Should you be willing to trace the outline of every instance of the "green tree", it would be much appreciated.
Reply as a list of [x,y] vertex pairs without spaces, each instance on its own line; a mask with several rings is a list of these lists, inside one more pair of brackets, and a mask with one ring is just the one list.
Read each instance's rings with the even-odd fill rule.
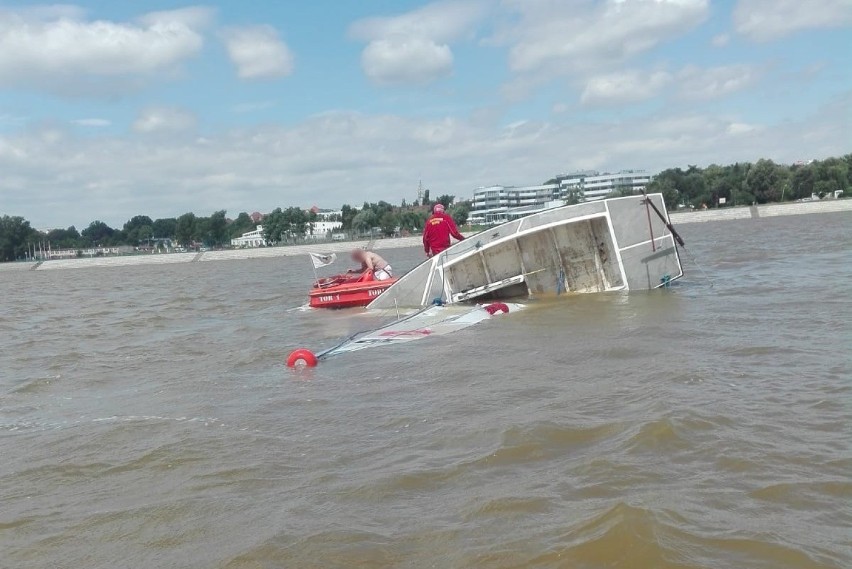
[[113,238],[116,232],[117,231],[102,221],[97,220],[92,222],[91,222],[89,226],[81,232],[81,236],[85,239],[86,242],[96,246],[105,246],[113,244]]
[[4,215],[0,220],[0,261],[13,261],[17,259],[25,257],[29,248],[29,243],[38,239],[41,235],[31,227],[29,222],[22,217]]
[[832,195],[835,191],[840,189],[838,181],[834,179],[819,180],[814,186],[814,193],[816,193],[818,197],[823,198],[827,196]]
[[152,225],[152,230],[154,238],[160,238],[164,239],[175,238],[176,234],[177,222],[176,218],[162,218],[154,221]]
[[209,219],[209,224],[208,231],[211,242],[216,245],[220,245],[227,241],[228,239],[226,212],[225,210],[219,210],[211,215]]
[[773,201],[779,201],[786,178],[786,173],[783,168],[778,166],[771,160],[765,159],[761,159],[750,169],[745,181],[745,188],[749,193],[753,194],[757,202],[762,203]]
[[182,215],[176,220],[175,233],[175,240],[182,245],[188,245],[196,238],[197,220],[194,213],[189,212]]
[[398,216],[394,212],[388,211],[381,216],[379,224],[382,232],[385,236],[391,236],[395,233],[398,226]]
[[462,202],[455,205],[448,210],[449,215],[450,215],[458,226],[465,225],[469,216],[470,206],[467,202]]
[[676,209],[680,203],[680,194],[676,187],[676,181],[677,176],[671,173],[672,171],[668,170],[661,173],[652,180],[648,185],[646,189],[647,193],[661,193],[668,209]]
[[238,237],[245,233],[255,229],[255,223],[247,212],[241,212],[233,222],[227,227],[227,231],[230,238]]
[[790,199],[799,199],[811,196],[815,191],[815,170],[809,166],[801,166],[794,169],[790,182],[791,190]]
[[427,218],[426,212],[415,209],[409,209],[401,212],[399,215],[399,225],[402,230],[413,231],[421,231],[425,224],[426,216]]
[[364,208],[352,219],[352,229],[360,233],[364,233],[368,232],[377,225],[379,220],[374,212],[370,209]]
[[213,245],[214,241],[210,229],[210,217],[198,216],[195,221],[195,230],[193,234],[193,241],[207,245]]
[[445,194],[438,197],[435,203],[439,203],[443,204],[448,209],[453,202],[456,196],[450,195]]
[[55,229],[48,232],[45,238],[49,242],[51,247],[55,249],[72,249],[82,246],[80,233],[72,226],[66,229]]
[[277,208],[264,219],[264,235],[267,240],[274,243],[278,243],[284,241],[295,241],[304,238],[310,222],[310,218],[309,214],[300,208],[291,207],[284,210]]
[[123,230],[124,236],[127,242],[132,245],[136,245],[152,237],[153,229],[153,222],[150,217],[143,215],[136,215],[124,224]]
[[341,216],[342,228],[344,231],[348,231],[352,229],[352,221],[357,214],[359,212],[348,204],[344,204],[341,209]]

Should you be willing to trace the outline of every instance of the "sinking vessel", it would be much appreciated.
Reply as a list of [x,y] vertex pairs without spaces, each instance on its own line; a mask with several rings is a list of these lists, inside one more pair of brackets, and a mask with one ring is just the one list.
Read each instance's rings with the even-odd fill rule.
[[309,305],[314,308],[345,308],[366,306],[374,300],[398,280],[394,278],[376,281],[371,270],[363,273],[354,274],[348,273],[317,279],[309,293]]
[[426,261],[393,283],[368,305],[368,314],[397,314],[397,319],[388,324],[361,332],[316,355],[308,349],[299,349],[290,354],[287,364],[292,367],[302,364],[313,366],[321,359],[370,347],[393,344],[446,334],[477,324],[494,315],[519,310],[523,305],[506,302],[500,299],[557,296],[569,293],[648,290],[667,286],[684,275],[677,247],[684,242],[672,226],[661,193],[610,199],[549,209],[496,226],[454,245],[439,255]]
[[511,298],[611,291],[646,290],[665,286],[684,275],[676,244],[683,244],[669,221],[662,193],[609,199],[553,208],[495,226],[456,244],[412,270],[369,304],[368,308],[378,310],[399,307],[423,307],[437,301],[447,304],[473,301],[478,302]]

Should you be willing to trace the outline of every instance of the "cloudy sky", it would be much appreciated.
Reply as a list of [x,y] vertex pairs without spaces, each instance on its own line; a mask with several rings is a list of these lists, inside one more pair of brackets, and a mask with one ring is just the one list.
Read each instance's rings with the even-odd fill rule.
[[84,226],[96,218],[118,226],[135,213],[159,217],[227,209],[229,214],[291,205],[336,207],[345,202],[414,200],[419,178],[433,192],[468,196],[479,185],[539,183],[557,173],[583,169],[649,169],[772,158],[786,162],[852,152],[851,0],[449,0],[427,3],[405,0],[221,1],[202,5],[94,0],[74,5],[0,2],[0,214],[24,215],[37,227]]

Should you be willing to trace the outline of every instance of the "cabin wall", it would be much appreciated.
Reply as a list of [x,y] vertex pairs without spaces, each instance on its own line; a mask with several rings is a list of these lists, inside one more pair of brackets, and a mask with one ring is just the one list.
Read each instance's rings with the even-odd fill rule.
[[488,297],[507,297],[527,294],[546,295],[562,292],[599,292],[623,287],[623,281],[606,217],[600,217],[587,220],[568,223],[521,236],[514,240],[487,248],[461,262],[448,267],[448,281],[453,292],[458,293],[520,275],[525,275],[526,284],[514,285],[506,289],[490,293]]
[[605,218],[598,218],[582,222],[566,224],[555,229],[560,246],[561,261],[565,272],[565,290],[573,292],[603,292],[623,285],[615,251],[609,234],[608,223]]
[[515,240],[512,240],[484,250],[480,253],[484,261],[488,274],[493,282],[516,276],[524,272],[523,264],[517,244]]
[[474,254],[474,255],[447,268],[447,281],[451,290],[455,293],[461,292],[487,284],[492,281],[487,276],[481,254]]
[[610,288],[621,288],[625,286],[624,278],[621,267],[619,265],[616,247],[613,241],[610,229],[610,221],[605,218],[592,220],[592,229],[594,233],[595,241],[598,245],[597,250],[598,257],[603,269],[606,280]]
[[561,262],[556,247],[556,243],[553,232],[549,230],[543,230],[518,238],[518,245],[521,251],[525,269],[527,273],[526,280],[530,294],[540,295],[556,292],[561,266]]

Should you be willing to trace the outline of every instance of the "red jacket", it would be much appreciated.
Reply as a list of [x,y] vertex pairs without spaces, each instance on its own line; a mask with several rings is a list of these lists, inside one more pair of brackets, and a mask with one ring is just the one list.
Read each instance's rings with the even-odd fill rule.
[[451,216],[445,213],[435,213],[428,218],[425,225],[423,235],[423,242],[425,251],[427,255],[436,255],[449,247],[451,236],[460,241],[464,239]]

